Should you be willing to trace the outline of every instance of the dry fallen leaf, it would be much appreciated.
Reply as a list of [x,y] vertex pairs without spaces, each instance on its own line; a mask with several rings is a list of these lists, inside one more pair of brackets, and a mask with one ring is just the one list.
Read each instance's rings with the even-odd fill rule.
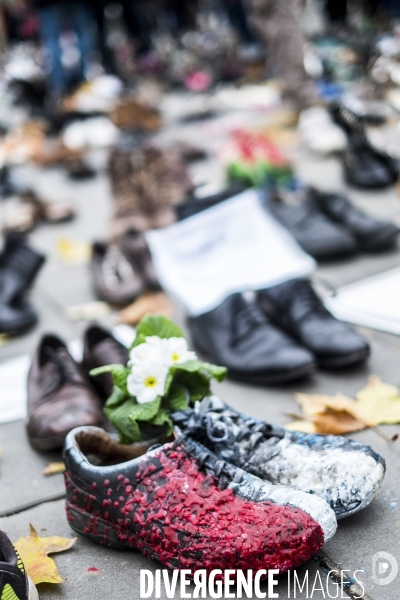
[[34,527],[30,524],[30,535],[19,539],[14,545],[19,553],[24,564],[27,573],[36,585],[40,583],[61,583],[64,581],[59,573],[55,563],[48,555],[49,554],[61,552],[70,549],[74,544],[76,539],[63,538],[56,536],[41,538],[38,534]]
[[378,377],[372,376],[366,388],[356,394],[356,401],[341,394],[334,396],[321,395],[297,394],[296,399],[300,405],[305,419],[291,423],[286,427],[296,431],[338,435],[362,430],[368,427],[375,427],[381,424],[395,424],[400,423],[400,390],[395,386],[383,383]]
[[57,242],[57,253],[61,260],[66,264],[71,264],[75,265],[88,263],[91,256],[91,247],[88,243],[67,238],[60,238]]
[[65,464],[62,462],[55,462],[53,463],[49,463],[45,468],[43,472],[43,475],[47,477],[47,476],[51,476],[56,474],[63,473],[65,470]]
[[163,293],[150,293],[142,296],[132,304],[119,313],[119,322],[131,325],[137,325],[142,318],[148,314],[159,314],[170,318],[172,314],[172,304],[168,297]]
[[382,424],[395,424],[400,423],[400,400],[399,389],[395,386],[388,384],[382,382],[378,377],[374,376],[370,380],[366,388],[357,393],[356,398],[354,414],[358,419],[371,426],[376,426]]
[[313,425],[314,423],[317,432],[321,434],[328,434],[341,435],[365,429],[365,424],[360,422],[356,419],[348,412],[344,410],[334,410],[328,407],[324,413],[320,415],[316,415],[313,420]]

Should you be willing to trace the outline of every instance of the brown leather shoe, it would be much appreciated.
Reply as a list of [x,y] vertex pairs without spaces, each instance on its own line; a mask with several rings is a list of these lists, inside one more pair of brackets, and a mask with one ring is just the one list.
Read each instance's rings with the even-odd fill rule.
[[68,433],[76,427],[86,425],[101,425],[104,421],[104,416],[97,396],[78,365],[71,356],[64,342],[54,335],[45,335],[40,342],[32,363],[28,376],[28,418],[26,426],[29,439],[33,447],[45,451],[61,448]]
[[92,247],[92,255],[90,264],[94,289],[97,297],[113,305],[120,306],[125,306],[131,303],[145,291],[145,285],[142,275],[116,244],[110,245],[99,242],[95,242]]
[[[98,325],[92,325],[85,330],[84,337],[84,343],[82,367],[89,377],[89,373],[92,369],[111,364],[120,364],[127,365],[128,359],[128,349],[117,340],[113,336],[110,332]],[[103,400],[107,400],[112,393],[114,385],[110,374],[104,374],[90,380]]]
[[147,289],[154,290],[159,290],[160,286],[154,268],[150,251],[145,238],[143,234],[134,230],[127,230],[118,240],[119,247],[136,271],[140,273]]

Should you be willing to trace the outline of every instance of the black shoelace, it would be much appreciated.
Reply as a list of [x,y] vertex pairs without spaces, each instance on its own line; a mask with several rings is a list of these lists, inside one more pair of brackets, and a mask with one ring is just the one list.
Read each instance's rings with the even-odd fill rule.
[[206,436],[211,443],[215,444],[222,443],[231,444],[245,440],[249,443],[249,450],[253,450],[259,442],[268,439],[282,439],[285,434],[275,430],[266,423],[256,421],[250,418],[240,418],[240,424],[237,423],[239,416],[235,413],[227,410],[221,413],[213,412],[193,412],[190,416],[185,428],[185,434],[195,436],[200,433]]
[[188,436],[188,432],[185,432],[174,441],[172,448],[175,449],[181,446],[187,454],[195,459],[200,469],[211,475],[218,480],[218,487],[221,491],[225,489],[232,483],[240,484],[242,480],[244,473],[242,469],[229,465],[226,461],[213,459],[210,453],[199,448],[197,444],[193,443]]
[[243,299],[243,306],[239,307],[236,313],[234,325],[235,326],[233,340],[234,343],[238,342],[244,337],[248,336],[253,330],[257,329],[266,322],[266,319],[256,304],[253,302]]

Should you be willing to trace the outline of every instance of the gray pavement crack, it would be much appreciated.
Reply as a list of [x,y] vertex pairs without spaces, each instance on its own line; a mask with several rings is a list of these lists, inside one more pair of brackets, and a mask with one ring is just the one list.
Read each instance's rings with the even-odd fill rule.
[[15,507],[11,509],[7,509],[6,511],[0,512],[0,518],[4,518],[19,514],[28,510],[35,508],[40,505],[60,500],[65,498],[65,492],[63,493],[58,493],[41,500],[34,501]]
[[347,576],[343,569],[340,568],[331,558],[321,551],[318,555],[314,557],[314,561],[320,569],[322,569],[325,574],[329,575],[330,579],[353,600],[357,599],[362,600],[373,600],[371,596],[366,593],[356,580]]

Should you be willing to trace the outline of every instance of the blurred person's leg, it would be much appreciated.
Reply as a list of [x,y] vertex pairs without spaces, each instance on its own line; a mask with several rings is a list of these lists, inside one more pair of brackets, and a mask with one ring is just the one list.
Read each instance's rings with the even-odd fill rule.
[[326,154],[344,149],[347,144],[347,139],[342,129],[335,124],[328,110],[324,107],[313,80],[306,72],[304,64],[304,41],[294,5],[294,0],[249,0],[255,28],[262,40],[266,43],[269,60],[284,81],[287,96],[300,112],[299,123],[299,131],[304,144],[309,148],[317,153]]
[[79,50],[81,57],[81,72],[80,74],[82,81],[88,78],[93,60],[97,47],[96,25],[94,12],[91,7],[79,2],[73,2],[68,5],[68,13],[72,21],[77,37]]
[[67,85],[64,70],[62,63],[61,51],[59,41],[61,31],[63,22],[64,12],[63,8],[61,4],[55,4],[42,7],[40,10],[40,33],[50,64],[50,71],[49,84],[53,93],[60,95],[65,92]]
[[139,52],[146,53],[151,49],[151,30],[152,26],[151,21],[151,17],[149,14],[149,5],[148,0],[125,0],[122,4],[124,9],[126,21],[131,35],[139,41]]
[[117,70],[115,58],[112,50],[107,41],[107,34],[105,10],[106,4],[103,0],[99,0],[95,7],[95,18],[97,27],[99,51],[100,51],[105,70],[109,73],[116,74]]
[[327,0],[326,5],[326,11],[330,21],[335,22],[345,22],[347,15],[347,8],[348,0]]
[[265,43],[267,47],[269,62],[283,78],[288,96],[299,110],[307,108],[320,102],[316,88],[312,80],[305,71],[304,62],[304,42],[294,4],[294,0],[247,0],[251,12],[250,16],[255,30],[259,36]]
[[233,27],[239,35],[241,40],[246,43],[254,43],[256,40],[249,27],[247,16],[245,8],[243,4],[243,0],[223,0],[223,4],[227,12],[230,21]]

